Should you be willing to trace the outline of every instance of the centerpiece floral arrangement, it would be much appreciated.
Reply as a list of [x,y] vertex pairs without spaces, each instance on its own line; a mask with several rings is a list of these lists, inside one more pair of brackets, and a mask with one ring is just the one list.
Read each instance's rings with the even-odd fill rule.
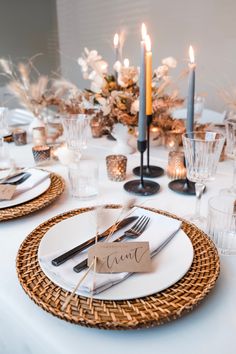
[[[12,62],[4,59],[0,59],[0,66],[2,67],[4,76],[8,78],[8,86],[25,108],[32,112],[37,119],[43,119],[42,114],[45,108],[53,107],[60,114],[68,114],[93,113],[93,120],[99,124],[103,132],[112,131],[113,127],[118,123],[128,127],[132,132],[138,124],[139,100],[139,88],[138,84],[139,76],[139,68],[134,66],[129,65],[128,59],[125,59],[123,65],[120,61],[116,61],[110,74],[108,70],[108,64],[96,50],[89,51],[86,47],[78,61],[84,79],[90,81],[90,88],[81,90],[76,85],[61,77],[52,79],[40,74],[34,65],[33,58],[29,59],[26,63],[20,63],[14,67]],[[172,118],[172,110],[182,105],[185,100],[179,96],[175,83],[170,74],[171,70],[177,66],[176,59],[169,57],[162,60],[162,64],[153,71],[152,84],[152,99],[153,105],[152,130],[157,138],[166,136],[170,133],[182,134],[185,130],[185,124],[183,120]],[[180,77],[184,77],[188,73],[187,69],[185,72],[181,73]]]
[[[105,128],[110,130],[114,124],[121,123],[129,127],[134,127],[138,125],[139,97],[139,88],[138,84],[139,74],[139,67],[129,66],[128,59],[125,59],[123,65],[118,60],[114,65],[114,74],[108,74],[108,65],[98,53],[96,50],[89,51],[86,47],[82,55],[78,60],[84,79],[91,81],[90,88],[83,91],[83,96],[91,105],[99,110],[95,119],[99,119],[101,123]],[[182,105],[184,100],[178,96],[178,91],[175,89],[168,91],[174,84],[169,71],[177,66],[175,58],[169,57],[162,60],[162,65],[154,70],[152,82],[153,114],[152,125],[160,134],[164,134],[168,131],[174,131],[183,132],[185,128],[183,120],[177,120],[173,119],[171,113],[172,109]]]

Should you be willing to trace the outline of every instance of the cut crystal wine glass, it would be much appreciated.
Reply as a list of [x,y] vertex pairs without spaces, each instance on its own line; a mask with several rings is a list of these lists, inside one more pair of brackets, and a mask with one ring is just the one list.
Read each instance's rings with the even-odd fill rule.
[[224,144],[225,138],[222,134],[214,132],[192,132],[183,135],[183,144],[184,148],[187,172],[187,177],[190,181],[195,182],[196,198],[195,214],[186,216],[186,218],[194,223],[199,227],[204,228],[206,220],[200,213],[201,198],[204,190],[206,182],[214,179],[221,152]]

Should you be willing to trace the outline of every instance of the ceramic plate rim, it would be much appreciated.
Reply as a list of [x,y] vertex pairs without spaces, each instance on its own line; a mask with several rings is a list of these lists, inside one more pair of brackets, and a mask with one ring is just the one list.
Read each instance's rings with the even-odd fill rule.
[[[10,208],[11,207],[26,203],[27,202],[33,199],[34,199],[44,193],[49,188],[51,184],[51,179],[49,175],[46,179],[34,187],[18,195],[15,200],[5,201],[0,202],[0,209]],[[4,203],[2,206],[1,203]]]

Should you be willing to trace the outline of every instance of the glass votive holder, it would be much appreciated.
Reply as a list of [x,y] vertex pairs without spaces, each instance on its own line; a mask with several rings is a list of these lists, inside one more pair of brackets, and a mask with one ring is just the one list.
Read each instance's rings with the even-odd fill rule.
[[127,157],[123,155],[110,155],[106,157],[107,174],[109,179],[113,181],[124,181],[126,177],[127,159]]
[[225,255],[236,255],[236,203],[235,199],[231,196],[225,195],[219,195],[209,199],[208,204],[207,228],[207,232],[212,239],[216,246],[220,254]]
[[45,127],[34,127],[32,131],[32,137],[33,145],[38,146],[47,144],[46,143],[46,131]]
[[167,132],[165,136],[165,144],[166,148],[172,151],[176,151],[181,144],[182,142],[182,132],[177,132],[169,131],[171,132]]
[[91,160],[79,160],[81,161],[71,163],[68,167],[68,172],[70,192],[71,196],[84,200],[92,198],[98,196],[98,166],[96,162]]
[[103,134],[104,129],[103,125],[101,121],[96,119],[97,118],[92,118],[94,119],[91,119],[90,123],[91,133],[93,138],[100,138]]
[[50,159],[51,151],[51,147],[46,145],[39,145],[41,146],[36,146],[32,147],[33,156],[36,164],[42,164],[47,163]]
[[184,152],[182,151],[170,151],[169,154],[168,158],[167,175],[170,179],[182,179],[186,178],[186,168],[184,164]]
[[14,129],[12,133],[13,138],[15,145],[19,145],[18,146],[27,144],[27,134],[25,130],[18,128],[19,129]]

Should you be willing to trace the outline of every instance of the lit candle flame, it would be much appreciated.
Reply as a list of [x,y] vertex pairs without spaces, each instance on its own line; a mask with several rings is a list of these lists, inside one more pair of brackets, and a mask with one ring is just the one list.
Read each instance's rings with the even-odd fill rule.
[[113,43],[115,48],[119,47],[118,46],[119,40],[119,36],[117,32],[114,36]]
[[151,40],[149,35],[146,35],[145,40],[146,45],[146,49],[149,53],[151,50]]
[[192,46],[190,45],[189,49],[189,53],[190,63],[192,63],[193,64],[195,60],[194,55],[194,51]]
[[105,73],[107,70],[107,66],[109,65],[105,62],[102,62],[101,64],[101,68],[100,66],[102,72]]
[[142,24],[141,30],[142,36],[142,40],[146,40],[145,39],[147,35],[147,31],[146,26],[143,22]]
[[130,59],[126,58],[124,60],[124,67],[127,68],[129,67],[129,60]]

